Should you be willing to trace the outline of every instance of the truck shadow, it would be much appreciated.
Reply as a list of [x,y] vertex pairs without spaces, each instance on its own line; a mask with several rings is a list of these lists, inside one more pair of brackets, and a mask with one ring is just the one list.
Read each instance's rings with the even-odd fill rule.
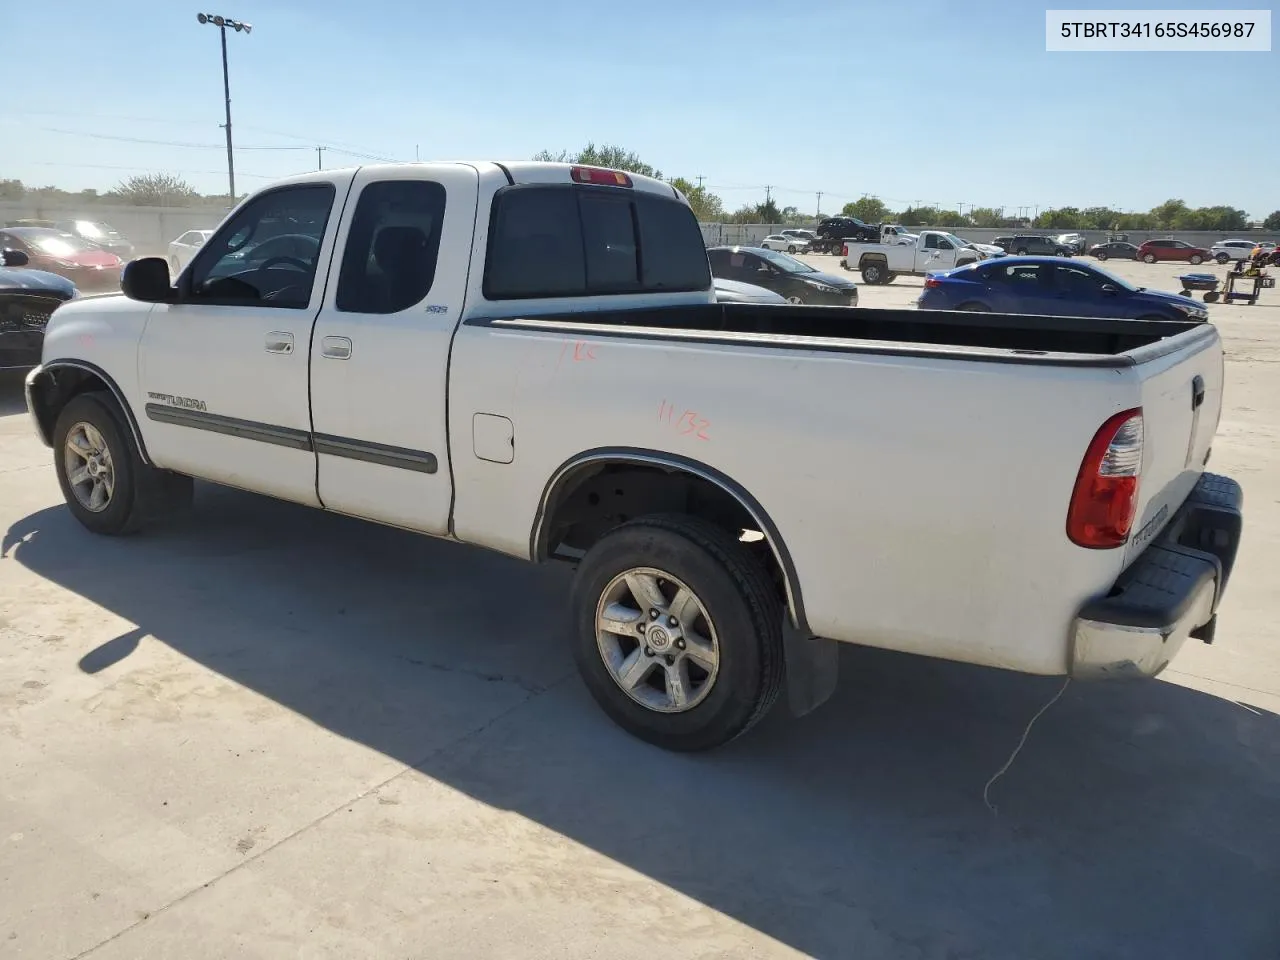
[[[713,755],[672,756],[633,740],[610,725],[580,688],[560,634],[567,573],[203,484],[192,519],[128,541],[94,538],[59,505],[28,516],[5,532],[1,554],[139,626],[83,656],[86,673],[113,669],[146,634],[331,731],[389,755],[487,804],[516,812],[809,955],[821,957],[1273,957],[1280,942],[1280,717],[1164,682],[1125,686],[1073,686],[1040,721],[1011,771],[991,791],[998,815],[983,805],[983,785],[1010,753],[1030,716],[1056,691],[1059,682],[850,647],[842,652],[842,684],[831,704],[799,721],[778,710],[750,735]],[[420,733],[454,721],[442,684],[425,682],[442,671],[487,681],[521,705],[430,753]]]

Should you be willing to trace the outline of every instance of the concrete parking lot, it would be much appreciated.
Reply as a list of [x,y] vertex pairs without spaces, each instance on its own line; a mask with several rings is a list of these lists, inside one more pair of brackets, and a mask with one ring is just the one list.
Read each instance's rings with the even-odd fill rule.
[[[1191,645],[1160,680],[1132,685],[1072,685],[1036,725],[1021,756],[983,804],[983,787],[1060,682],[852,647],[842,651],[840,690],[822,710],[797,721],[779,709],[746,738],[710,755],[672,756],[631,739],[607,723],[578,682],[561,631],[566,572],[202,484],[191,520],[130,539],[94,538],[63,507],[48,452],[29,429],[17,375],[0,378],[0,958],[645,958],[845,957],[854,958],[1268,958],[1280,957],[1280,588],[1280,290],[1260,306],[1211,306],[1227,345],[1227,397],[1211,465],[1245,486],[1246,534],[1213,646]],[[1176,290],[1174,265],[1109,265],[1137,284]],[[919,279],[861,290],[864,306],[912,304]]]

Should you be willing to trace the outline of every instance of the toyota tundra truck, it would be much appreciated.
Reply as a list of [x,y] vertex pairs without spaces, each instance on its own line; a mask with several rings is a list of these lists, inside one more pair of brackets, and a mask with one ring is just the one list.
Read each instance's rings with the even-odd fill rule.
[[366,166],[293,176],[243,200],[175,279],[164,259],[142,258],[127,265],[122,295],[62,305],[48,323],[41,364],[26,377],[26,401],[72,515],[95,534],[122,535],[188,507],[195,477],[534,561],[574,565],[567,632],[584,684],[614,722],[669,750],[712,749],[749,729],[785,688],[795,713],[813,709],[834,687],[836,642],[863,644],[1034,674],[1089,678],[1154,676],[1190,637],[1211,640],[1241,531],[1241,490],[1233,480],[1204,473],[1222,404],[1223,350],[1212,324],[716,302],[700,230],[685,198],[668,184],[635,174],[566,164],[474,162]]

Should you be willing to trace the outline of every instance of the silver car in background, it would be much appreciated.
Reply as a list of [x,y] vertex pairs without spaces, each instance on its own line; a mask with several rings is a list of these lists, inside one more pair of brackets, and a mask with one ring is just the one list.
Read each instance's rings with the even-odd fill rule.
[[168,247],[168,260],[172,275],[176,275],[181,272],[207,240],[212,236],[214,230],[189,230],[170,243]]

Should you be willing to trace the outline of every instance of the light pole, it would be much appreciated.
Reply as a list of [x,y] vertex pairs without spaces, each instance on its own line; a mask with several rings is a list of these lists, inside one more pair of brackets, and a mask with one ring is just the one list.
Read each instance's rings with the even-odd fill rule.
[[203,25],[212,24],[220,30],[222,65],[224,84],[225,110],[225,124],[230,200],[233,206],[236,200],[234,177],[234,165],[232,143],[231,109],[225,28],[231,27],[237,32],[251,33],[252,25],[218,15],[199,13],[197,17],[199,23]]

